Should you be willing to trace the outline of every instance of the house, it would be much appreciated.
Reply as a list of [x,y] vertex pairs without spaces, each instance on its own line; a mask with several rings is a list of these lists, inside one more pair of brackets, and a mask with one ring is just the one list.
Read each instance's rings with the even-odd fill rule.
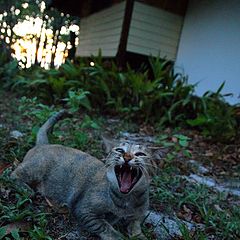
[[187,9],[181,34],[176,61],[176,67],[184,69],[185,73],[189,75],[189,82],[194,83],[199,82],[196,90],[199,95],[201,95],[208,90],[216,91],[222,82],[226,81],[224,86],[223,93],[231,93],[234,95],[226,98],[227,101],[232,104],[240,103],[240,0],[234,0],[229,1],[219,0],[190,0]]
[[136,61],[140,61],[145,57],[151,55],[165,57],[175,62],[175,67],[177,71],[182,70],[189,76],[189,83],[198,83],[196,90],[197,94],[201,95],[208,90],[216,91],[221,84],[225,81],[225,85],[222,93],[231,93],[234,95],[225,98],[227,101],[233,104],[240,102],[240,16],[240,0],[234,0],[229,1],[219,0],[173,0],[169,1],[165,0],[143,0],[139,1],[129,0],[124,1],[114,0],[103,0],[104,4],[109,7],[102,9],[98,5],[98,11],[90,11],[81,18],[80,33],[80,41],[76,52],[78,56],[87,57],[93,55],[97,55],[100,47],[104,57],[116,57],[120,63],[132,58]]
[[[138,57],[151,55],[156,56],[160,55],[169,59],[175,60],[181,31],[184,17],[180,14],[176,14],[170,11],[166,11],[160,3],[165,1],[159,1],[155,6],[149,5],[152,1],[139,1],[127,0],[115,4],[111,7],[95,13],[81,19],[79,42],[80,41],[76,54],[79,56],[86,57],[98,54],[100,48],[104,57],[116,57],[120,62],[124,62],[129,59],[132,55],[138,55]],[[186,3],[186,0],[177,0],[181,3]]]

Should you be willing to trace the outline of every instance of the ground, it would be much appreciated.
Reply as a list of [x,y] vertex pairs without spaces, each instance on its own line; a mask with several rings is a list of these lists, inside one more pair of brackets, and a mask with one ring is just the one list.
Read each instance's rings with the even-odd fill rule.
[[[190,129],[172,129],[156,130],[154,126],[146,125],[139,126],[117,118],[113,119],[105,116],[86,116],[82,113],[76,115],[71,119],[65,120],[56,127],[52,141],[79,148],[96,156],[101,159],[105,156],[101,148],[101,135],[107,133],[116,139],[125,138],[146,143],[155,151],[155,161],[157,168],[152,176],[150,200],[151,204],[151,213],[154,213],[161,222],[154,222],[153,217],[149,217],[143,227],[148,239],[160,239],[160,234],[162,239],[240,239],[240,212],[238,208],[240,201],[240,143],[236,141],[231,143],[222,143],[205,138],[198,131]],[[48,111],[53,110],[37,104],[34,100],[21,99],[16,95],[8,92],[0,91],[0,172],[1,176],[0,180],[0,239],[7,239],[10,235],[15,239],[78,239],[76,224],[66,209],[58,209],[47,199],[26,190],[17,188],[8,177],[11,170],[19,164],[27,150],[34,146],[35,127],[47,118]],[[169,217],[171,224],[178,227],[177,232],[169,228],[167,220]],[[85,239],[96,239],[85,234]]]

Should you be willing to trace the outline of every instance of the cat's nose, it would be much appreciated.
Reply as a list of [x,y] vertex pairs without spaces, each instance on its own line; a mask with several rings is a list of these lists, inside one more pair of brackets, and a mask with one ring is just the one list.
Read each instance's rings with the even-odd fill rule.
[[134,156],[130,153],[126,153],[128,152],[124,153],[123,157],[126,162],[128,162],[133,159]]

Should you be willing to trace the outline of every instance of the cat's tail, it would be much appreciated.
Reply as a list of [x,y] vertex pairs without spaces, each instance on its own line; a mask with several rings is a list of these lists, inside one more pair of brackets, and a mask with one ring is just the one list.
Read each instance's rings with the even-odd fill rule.
[[48,138],[48,134],[51,130],[52,131],[54,125],[61,119],[68,114],[65,110],[61,110],[49,118],[40,128],[37,134],[36,143],[36,145],[49,144]]

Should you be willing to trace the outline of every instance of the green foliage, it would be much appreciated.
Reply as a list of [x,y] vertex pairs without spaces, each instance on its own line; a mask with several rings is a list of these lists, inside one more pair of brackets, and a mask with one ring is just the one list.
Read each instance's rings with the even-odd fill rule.
[[86,108],[87,110],[91,110],[91,105],[89,100],[87,96],[87,95],[91,94],[87,91],[85,91],[81,89],[74,91],[69,90],[67,98],[63,99],[67,104],[68,107],[71,113],[75,113],[76,112],[82,107]]
[[[79,115],[75,117],[74,116],[70,119],[65,119],[61,121],[61,128],[60,130],[57,125],[53,133],[53,139],[51,139],[51,142],[55,142],[61,144],[75,148],[88,152],[94,156],[101,159],[103,156],[103,151],[101,145],[101,140],[100,136],[101,132],[101,122],[99,119],[95,119],[87,115],[85,115],[83,119],[79,119]],[[67,129],[67,131],[61,131],[61,129]]]
[[29,234],[32,240],[52,240],[52,239],[46,232],[42,226],[38,227],[39,226],[34,226],[34,228],[33,229],[29,231]]
[[197,230],[194,234],[190,232],[186,225],[184,224],[180,224],[179,227],[180,231],[182,235],[182,239],[185,240],[193,240],[191,239],[200,240],[206,240],[208,239],[204,232],[200,230]]
[[[34,195],[32,191],[28,188],[19,185],[14,182],[9,176],[9,172],[7,169],[0,177],[0,186],[1,191],[5,195],[1,195],[0,210],[0,220],[1,224],[0,233],[0,239],[13,239],[17,240],[22,239],[21,234],[22,234],[20,229],[16,227],[11,230],[9,235],[6,230],[7,224],[12,223],[17,225],[17,223],[25,223],[29,222],[28,230],[24,230],[25,234],[32,239],[40,240],[41,239],[51,239],[46,232],[46,228],[47,224],[46,214],[40,209],[36,212],[36,206],[33,205],[33,201]],[[30,223],[33,223],[32,227]]]
[[7,49],[6,45],[1,43],[0,46],[0,83],[2,86],[4,82],[5,86],[3,87],[8,87],[8,83],[11,82],[12,78],[13,78],[19,73],[18,64],[17,60],[12,60],[10,56],[9,49]]
[[22,159],[28,149],[32,147],[35,140],[33,137],[30,137],[26,135],[24,135],[22,139],[17,140],[10,137],[8,129],[0,128],[0,160],[1,162],[6,164],[7,165],[17,160]]
[[201,103],[199,109],[198,109],[196,118],[187,120],[187,124],[193,127],[197,127],[202,131],[205,136],[210,136],[214,139],[216,139],[219,141],[229,141],[236,137],[237,133],[237,121],[235,116],[234,107],[225,102],[224,97],[221,93],[222,88],[223,89],[225,81],[219,88],[216,92],[206,92],[201,99],[197,100]]
[[[100,144],[100,138],[101,120],[85,115],[83,119],[80,117],[79,113],[72,111],[72,117],[64,119],[57,124],[56,125],[53,134],[50,134],[50,142],[57,143],[80,149],[84,151],[88,151],[95,156],[102,158],[102,150]],[[11,148],[6,151],[3,143],[3,148],[5,151],[2,156],[7,159],[13,160],[18,155],[22,156],[30,148],[34,145],[37,133],[39,128],[48,118],[59,110],[59,108],[53,106],[49,106],[41,103],[39,101],[36,97],[32,98],[22,97],[19,101],[18,109],[21,114],[21,116],[27,123],[22,130],[25,134],[22,141],[16,141],[16,145],[12,144]],[[3,132],[2,137],[8,134],[2,130]],[[1,127],[0,129],[0,141],[1,139]],[[91,144],[91,149],[88,148]],[[65,129],[64,131],[61,129]],[[17,151],[21,151],[20,153]]]
[[119,71],[114,62],[104,62],[100,54],[97,58],[93,58],[94,66],[89,66],[88,62],[84,60],[80,60],[78,64],[74,64],[69,60],[57,70],[53,69],[49,70],[45,70],[39,67],[35,67],[20,72],[14,73],[11,79],[5,80],[5,86],[22,94],[30,96],[36,96],[41,100],[48,104],[64,102],[71,112],[75,113],[84,108],[89,111],[97,111],[105,114],[116,115],[138,122],[154,123],[159,128],[170,126],[189,126],[200,129],[204,134],[220,141],[228,141],[236,137],[237,129],[237,122],[234,113],[234,107],[228,104],[224,101],[224,97],[221,92],[225,84],[222,84],[216,92],[207,92],[201,97],[194,96],[195,85],[188,84],[187,76],[180,73],[175,73],[172,62],[156,58],[149,58],[150,68],[147,70],[144,68],[138,71],[131,69],[129,65],[125,71]]
[[194,91],[195,85],[188,84],[188,80],[186,76],[180,73],[176,73],[173,67],[173,64],[169,61],[163,60],[159,58],[151,58],[149,59],[154,78],[156,82],[157,88],[156,92],[158,92],[161,97],[159,100],[159,106],[156,106],[158,111],[162,111],[161,118],[159,125],[164,125],[169,124],[173,125],[184,121],[189,114],[189,109],[192,109],[193,99],[193,95],[192,95]]
[[[34,19],[41,19],[42,21],[39,31],[36,33],[30,31],[26,37],[36,42],[36,53],[41,46],[39,45],[46,47],[48,41],[46,36],[45,29],[50,29],[53,31],[52,46],[48,45],[52,50],[57,47],[59,41],[66,43],[70,41],[70,32],[69,27],[74,24],[78,21],[78,17],[73,17],[68,14],[65,14],[50,6],[52,0],[44,0],[40,1],[36,0],[10,0],[6,1],[4,0],[0,0],[0,12],[1,16],[0,23],[1,37],[1,41],[6,44],[9,50],[11,49],[14,42],[19,39],[23,39],[23,36],[17,35],[17,33],[13,30],[16,24],[21,22],[28,21],[30,17]],[[52,51],[51,62],[48,67],[54,67],[54,60],[56,60],[56,51]],[[27,61],[25,57],[21,57],[19,61],[19,66],[26,67],[26,63]],[[36,54],[34,59],[30,60],[36,65],[40,65],[39,60]],[[61,30],[62,27],[64,27],[68,30],[63,34]],[[62,52],[67,52],[68,50],[66,46]],[[14,51],[15,49],[10,50]]]
[[[183,236],[183,239],[208,239],[208,229],[211,229],[211,233],[218,239],[238,239],[240,235],[240,230],[239,208],[236,206],[230,206],[227,202],[226,196],[213,192],[208,188],[202,185],[193,184],[176,175],[174,171],[167,172],[162,170],[158,175],[153,178],[154,189],[153,187],[151,193],[152,202],[158,206],[164,206],[164,211],[167,211],[170,215],[173,211],[177,212],[180,211],[184,205],[192,208],[195,214],[198,214],[205,226],[205,230],[195,232],[193,236],[184,225],[180,225],[180,230]],[[220,205],[220,210],[215,207]]]
[[[187,181],[183,178],[179,176],[179,169],[176,169],[176,163],[181,164],[186,158],[191,156],[188,150],[188,146],[191,139],[182,134],[174,133],[173,135],[165,134],[158,137],[156,143],[168,148],[169,150],[164,160],[164,167],[153,178],[150,192],[152,207],[171,213],[181,211],[184,205],[192,209],[193,212],[198,214],[202,223],[206,225],[206,229],[201,231],[191,232],[183,225],[179,226],[184,239],[208,239],[210,234],[215,236],[219,239],[238,239],[240,234],[239,229],[239,208],[231,206],[226,195],[221,195],[202,185],[195,185]],[[22,190],[8,179],[5,172],[4,179],[0,178],[0,189],[6,190],[1,194],[0,215],[0,220],[2,224],[0,230],[0,239],[17,239],[23,235],[30,239],[51,239],[47,231],[47,215],[41,207],[35,205],[36,200],[28,189]],[[1,156],[4,160],[13,162],[17,159],[21,159],[26,152],[34,143],[35,139],[35,135],[39,126],[51,115],[58,110],[56,107],[50,106],[39,102],[38,98],[21,97],[23,98],[14,100],[19,107],[19,111],[14,118],[20,115],[21,119],[16,119],[23,128],[25,134],[22,140],[10,141],[5,137],[9,135],[6,129],[0,129],[0,152]],[[100,159],[104,156],[100,146],[100,132],[103,127],[101,119],[97,118],[90,112],[84,117],[77,112],[73,111],[73,118],[60,121],[56,126],[53,132],[51,142],[55,143],[59,143],[86,151]],[[31,224],[30,229],[23,233],[17,229],[7,235],[4,226],[13,221],[29,221]],[[134,93],[135,99],[129,100],[133,105],[137,105],[138,101],[142,98],[141,94],[137,95],[141,90],[140,84],[135,80],[130,80],[138,86]],[[146,227],[145,231],[149,239],[151,239],[152,230]],[[126,73],[121,73],[119,79],[127,82]],[[8,190],[11,190],[11,199],[3,197]],[[70,91],[78,94],[78,90],[71,85]],[[93,109],[91,100],[92,94],[87,95]],[[127,88],[132,91],[132,87],[125,85],[124,92]],[[125,104],[125,95],[120,103]],[[77,89],[84,89],[79,83]],[[141,114],[141,110],[137,109],[136,113]],[[140,81],[141,82],[147,80],[147,76]],[[114,97],[110,90],[110,99]],[[199,108],[204,105],[197,105],[195,109]],[[231,195],[230,201],[235,201]],[[69,98],[65,103],[71,108],[68,104]],[[83,110],[85,106],[79,105]],[[176,162],[176,159],[181,159],[181,161]],[[137,73],[133,71],[129,75]],[[127,114],[124,111],[120,114]],[[84,91],[90,92],[90,89]],[[219,204],[219,208],[215,207]],[[4,155],[7,150],[7,155]]]
[[67,90],[65,79],[64,77],[60,77],[58,71],[54,69],[46,70],[40,67],[36,66],[29,69],[21,70],[10,79],[4,82],[4,87],[10,90],[16,91],[22,94],[22,95],[35,96],[49,103],[53,102],[55,99],[59,99],[63,97]]
[[48,119],[48,117],[54,113],[55,113],[54,108],[53,106],[49,106],[41,103],[38,101],[37,97],[32,98],[28,98],[24,96],[24,97],[21,98],[19,102],[20,104],[18,110],[23,113],[23,116],[28,117],[37,122],[40,124],[41,124]]
[[166,160],[169,165],[171,165],[173,159],[179,158],[179,156],[181,156],[189,158],[191,157],[191,153],[190,152],[187,148],[190,140],[192,140],[190,138],[184,135],[180,134],[173,134],[172,136],[166,135],[168,134],[164,134],[159,136],[156,138],[156,144],[159,144],[164,147],[169,148],[172,150],[168,152],[166,156]]
[[86,115],[85,115],[80,125],[81,129],[93,129],[98,130],[100,129],[100,125],[97,121],[90,118],[90,116]]

